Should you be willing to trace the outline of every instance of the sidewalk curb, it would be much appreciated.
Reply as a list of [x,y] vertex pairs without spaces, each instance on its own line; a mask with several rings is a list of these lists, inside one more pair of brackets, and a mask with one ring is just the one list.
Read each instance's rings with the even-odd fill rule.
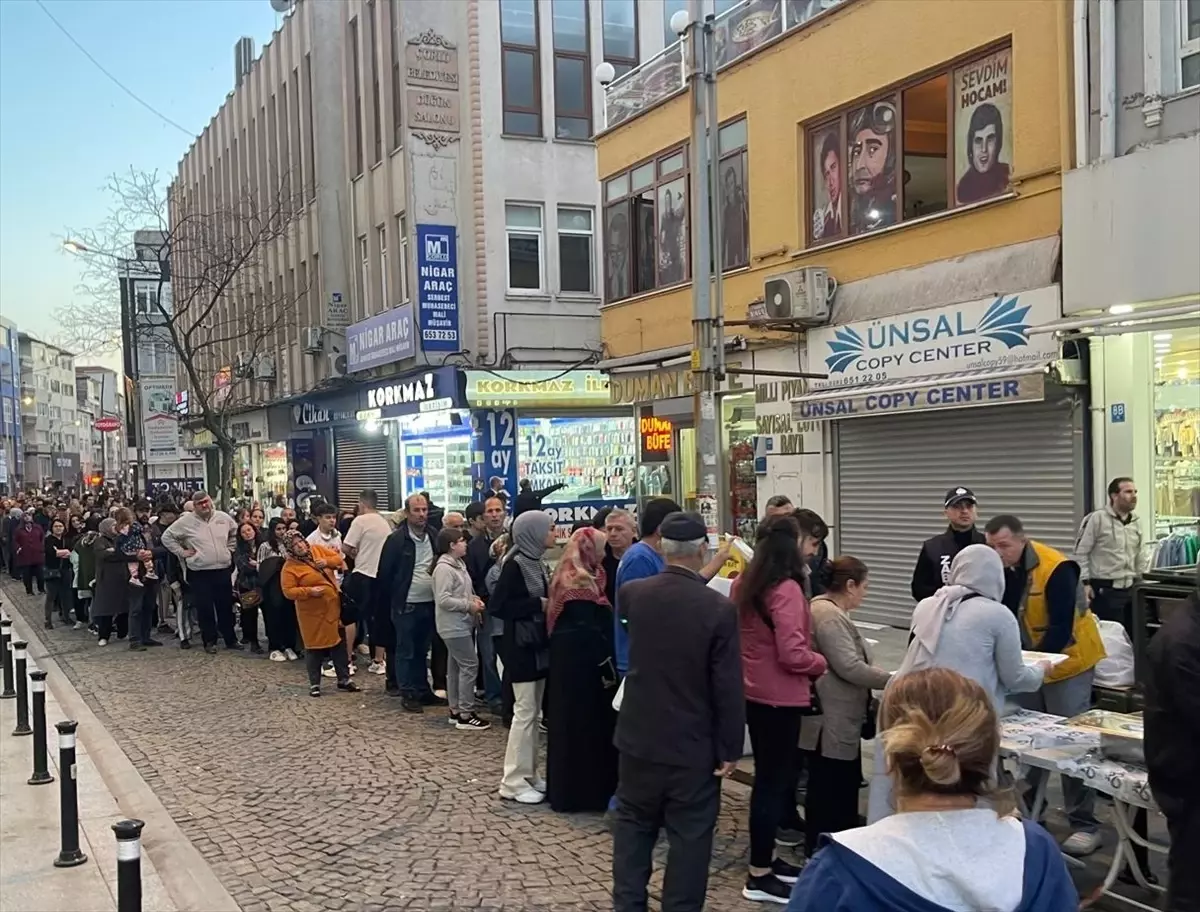
[[[179,827],[113,737],[95,715],[47,650],[45,645],[14,604],[7,613],[15,628],[29,643],[29,656],[40,669],[48,672],[47,683],[63,710],[79,723],[78,735],[105,785],[127,815],[144,821],[143,851],[149,854],[160,879],[179,912],[241,912],[240,907],[224,887],[203,857]],[[14,601],[6,591],[7,602]]]

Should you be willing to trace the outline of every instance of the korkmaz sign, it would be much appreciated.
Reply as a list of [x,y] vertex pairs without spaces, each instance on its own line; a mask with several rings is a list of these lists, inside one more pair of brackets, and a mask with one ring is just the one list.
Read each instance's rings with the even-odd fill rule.
[[435,398],[435,373],[430,372],[418,377],[369,390],[367,394],[367,407],[373,409],[409,403],[420,403]]

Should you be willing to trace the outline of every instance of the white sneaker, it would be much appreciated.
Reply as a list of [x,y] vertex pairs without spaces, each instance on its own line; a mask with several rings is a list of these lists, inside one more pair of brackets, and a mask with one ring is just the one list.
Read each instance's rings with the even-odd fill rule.
[[356,664],[352,662],[349,666],[349,673],[351,677],[355,676],[357,672]]
[[1102,837],[1100,832],[1077,831],[1070,836],[1061,844],[1062,853],[1075,857],[1082,857],[1093,853],[1099,848],[1102,842]]
[[278,650],[275,650],[269,653],[269,660],[275,662],[285,662],[287,659],[284,653]]
[[548,786],[544,778],[538,777],[534,777],[527,780],[533,789],[544,795],[547,791]]
[[439,689],[433,691],[434,695],[440,699],[447,699],[447,691]]
[[84,629],[86,626],[82,621],[76,621],[73,626],[73,629],[76,630]]
[[288,648],[283,651],[287,661],[295,661],[299,659],[297,655],[292,649]]
[[531,805],[542,803],[545,798],[544,794],[530,788],[511,795],[501,791],[499,796],[503,800],[507,800],[522,804]]
[[321,672],[322,677],[331,678],[336,678],[336,671],[331,662],[328,662],[323,665]]
[[104,638],[98,639],[98,646],[104,647],[108,645],[108,640]]
[[361,644],[356,648],[359,655],[366,656],[370,656],[370,650],[367,644],[363,643],[365,644]]
[[367,669],[368,673],[378,675],[382,675],[386,674],[386,664],[381,662],[371,662]]

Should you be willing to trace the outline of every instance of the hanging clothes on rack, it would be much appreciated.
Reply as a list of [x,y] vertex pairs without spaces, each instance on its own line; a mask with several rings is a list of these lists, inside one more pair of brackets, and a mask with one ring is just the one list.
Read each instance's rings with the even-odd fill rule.
[[1200,536],[1195,525],[1171,530],[1170,534],[1158,541],[1150,563],[1156,568],[1175,567],[1196,564],[1200,548]]

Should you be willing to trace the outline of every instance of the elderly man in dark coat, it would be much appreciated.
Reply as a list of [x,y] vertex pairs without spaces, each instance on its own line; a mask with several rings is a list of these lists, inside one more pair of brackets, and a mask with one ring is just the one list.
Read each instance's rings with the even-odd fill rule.
[[706,528],[698,514],[678,512],[665,516],[659,528],[666,569],[658,575],[626,583],[617,593],[628,619],[629,663],[614,741],[620,753],[617,807],[614,817],[613,882],[614,912],[645,910],[653,850],[661,824],[667,827],[670,846],[662,899],[663,908],[700,910],[704,906],[714,829],[720,806],[721,780],[732,772],[743,750],[745,715],[736,607],[699,575],[707,560]]

